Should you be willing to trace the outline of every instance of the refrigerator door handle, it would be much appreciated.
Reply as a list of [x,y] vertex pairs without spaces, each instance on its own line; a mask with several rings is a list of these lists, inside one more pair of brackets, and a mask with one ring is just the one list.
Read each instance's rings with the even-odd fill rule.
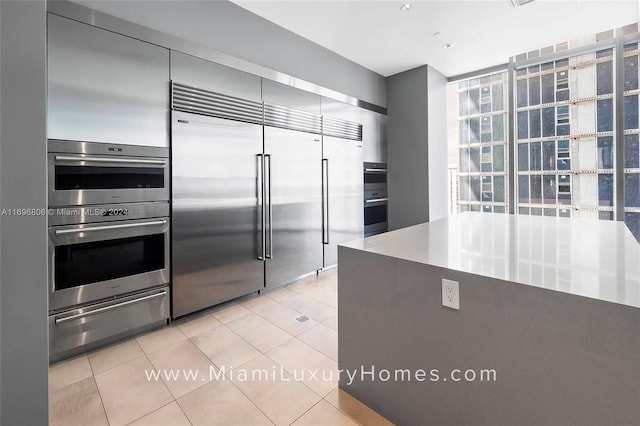
[[329,244],[329,180],[328,176],[329,170],[329,159],[322,159],[322,225],[323,229],[322,240],[323,244]]
[[257,185],[258,207],[260,214],[260,252],[257,259],[262,261],[265,260],[266,244],[266,237],[265,233],[266,225],[264,196],[265,198],[264,175],[264,158],[263,154],[257,154],[257,174],[258,180]]
[[266,188],[267,201],[268,205],[267,207],[269,219],[268,228],[269,229],[268,236],[268,250],[266,254],[266,259],[273,259],[273,219],[272,215],[273,211],[272,206],[271,179],[271,154],[265,154],[264,156],[265,160],[266,182],[267,183]]

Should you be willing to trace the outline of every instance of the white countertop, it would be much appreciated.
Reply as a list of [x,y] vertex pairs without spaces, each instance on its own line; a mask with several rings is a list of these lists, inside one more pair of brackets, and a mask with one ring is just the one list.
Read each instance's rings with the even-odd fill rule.
[[640,308],[640,245],[622,222],[585,219],[475,213],[469,212],[343,244],[344,246],[416,262],[538,287]]

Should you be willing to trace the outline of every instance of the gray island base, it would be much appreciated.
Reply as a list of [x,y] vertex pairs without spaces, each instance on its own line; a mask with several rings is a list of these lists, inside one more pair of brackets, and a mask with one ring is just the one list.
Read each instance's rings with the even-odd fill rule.
[[[339,247],[338,299],[340,387],[398,425],[640,425],[640,247],[623,223],[573,219],[467,213],[349,243]],[[459,282],[460,310],[442,306],[442,278]]]

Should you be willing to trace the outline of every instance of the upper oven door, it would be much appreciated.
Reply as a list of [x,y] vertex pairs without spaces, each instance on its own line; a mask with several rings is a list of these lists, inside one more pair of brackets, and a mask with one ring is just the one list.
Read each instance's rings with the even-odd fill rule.
[[49,188],[49,206],[60,206],[85,205],[128,202],[160,201],[169,199],[169,167],[167,158],[139,157],[116,155],[111,156],[107,155],[64,153],[48,153]]
[[367,191],[383,190],[386,191],[387,183],[387,168],[386,164],[382,163],[364,163],[364,190]]
[[49,258],[50,310],[54,311],[69,307],[167,283],[169,282],[169,218],[150,219],[51,227],[49,229]]

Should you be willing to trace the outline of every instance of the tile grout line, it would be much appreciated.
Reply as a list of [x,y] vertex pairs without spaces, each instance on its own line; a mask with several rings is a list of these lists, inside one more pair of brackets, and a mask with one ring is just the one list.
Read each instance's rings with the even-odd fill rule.
[[322,398],[314,404],[301,414],[301,415],[294,419],[295,420],[288,425],[291,426],[305,415],[317,405],[323,401],[325,399],[323,398]]
[[[235,384],[231,378],[229,378],[229,382],[251,402],[273,425],[277,425],[275,421],[270,417],[255,403],[251,397],[244,392]],[[276,364],[284,368],[284,366],[282,366],[278,363],[272,360],[264,353],[260,354],[263,355]],[[302,384],[306,387],[312,392],[317,395],[313,390],[308,388],[303,382]],[[245,362],[244,365],[256,359],[257,357],[252,360]],[[299,417],[294,420],[294,422],[297,421]],[[322,401],[322,397],[318,402]]]
[[[211,315],[221,324],[210,331],[220,327],[225,327],[232,333],[252,347],[261,354],[240,365],[244,365],[256,359],[261,355],[266,355],[260,350],[234,331],[234,330],[227,326],[228,323],[224,323],[216,318],[211,312]],[[247,395],[229,378],[229,383],[236,389],[261,413],[265,416],[265,418],[275,426],[276,425],[270,417]],[[207,354],[202,351],[198,345],[179,328],[178,329],[198,350],[202,354],[209,360],[211,364],[219,369],[221,369]],[[207,385],[207,383],[179,397],[183,398]],[[183,412],[184,413],[179,400],[175,400]],[[247,315],[244,315],[238,319],[245,318],[243,317]],[[205,334],[206,332],[197,334]],[[251,313],[254,312],[247,310]],[[185,412],[185,416],[188,417]],[[236,321],[234,320],[229,322]]]
[[[322,323],[316,320],[310,315],[306,313],[299,311],[284,304],[269,298],[272,302],[281,305],[282,308],[288,309],[300,315],[304,315],[315,322],[316,322],[316,325]],[[285,330],[277,324],[266,317],[257,312],[250,310],[250,312],[260,317],[288,334],[292,334]],[[303,330],[299,333],[291,336],[296,337],[299,335],[315,327],[316,326]]]
[[[330,401],[326,399],[329,395],[331,391],[323,400],[329,404],[332,407],[338,410],[350,419],[355,423],[362,426],[363,424],[358,420],[345,411],[339,407],[337,407],[330,402]],[[339,392],[339,386],[334,390]]]
[[182,410],[177,400],[173,399],[175,400],[171,401],[164,405],[128,423],[127,422],[127,426],[129,426],[147,416],[157,412],[158,411],[166,407],[174,402],[176,402],[176,403],[187,419],[192,426],[194,426],[193,425],[186,414]]
[[[247,395],[229,378],[229,382],[248,400],[274,425],[275,425],[271,418],[264,413],[255,403],[251,398]],[[234,334],[239,338],[244,341],[252,347],[260,352],[261,354],[249,360],[242,364],[243,365],[248,363],[254,360],[264,353],[236,333],[224,323],[220,322],[219,326],[214,328],[225,326],[230,332]],[[205,353],[195,343],[180,330],[179,330],[198,350],[202,354],[207,358],[212,365],[219,369],[221,368]],[[205,384],[201,386],[188,392],[177,399],[174,399],[180,407],[183,412],[187,418],[189,418],[181,407],[179,399],[183,398],[207,385]]]
[[[144,351],[138,343],[135,335],[125,340],[116,342],[115,343],[105,347],[97,349],[86,354],[87,356],[92,353],[97,353],[104,350],[123,344],[127,343],[134,340],[144,355]],[[94,376],[103,374],[113,370],[120,367],[127,365],[140,359],[143,357],[139,357],[125,362],[122,364],[111,367],[107,369],[96,374],[94,372]],[[92,371],[93,373],[93,366]]]
[[[142,347],[137,340],[137,337],[133,338],[142,351],[146,359],[153,368],[155,368],[155,366],[149,357],[147,353]],[[166,384],[163,378],[161,382],[169,394],[173,399],[168,403],[164,405],[166,405],[171,404],[169,403],[176,401],[177,403],[176,399],[171,391]],[[139,420],[163,407],[159,407],[159,408],[150,412],[145,414],[129,423],[129,424]],[[174,346],[172,345],[168,345],[167,347]],[[157,331],[162,330],[161,328]],[[176,342],[179,343],[181,342]],[[189,421],[191,424],[190,420]]]
[[107,421],[108,425],[112,425],[107,414],[103,398],[100,389],[97,384],[96,376],[94,370],[94,369],[90,360],[88,354],[86,354],[87,361],[90,367],[91,372],[92,374],[92,378],[96,387],[97,392],[100,399],[100,400],[105,418]]
[[[305,331],[305,333],[312,330],[316,328],[321,325],[330,330],[336,332],[337,335],[339,331],[332,329],[333,328],[327,326],[322,323],[319,323],[312,327],[308,330]],[[300,339],[299,339],[301,342],[306,344],[310,346],[314,349],[326,356],[330,359],[336,362],[338,362],[338,360],[333,358],[329,355],[305,342]],[[297,338],[300,336],[294,336]],[[304,333],[300,333],[303,334],[305,334]],[[338,350],[339,352],[339,347]]]
[[[332,309],[337,310],[337,307],[332,307],[334,306],[329,305],[324,302],[309,296],[303,293],[299,293],[295,296],[303,296],[317,303],[319,303],[323,305]],[[289,308],[295,310],[297,309],[291,308]]]
[[[270,324],[271,325],[277,328],[281,331],[292,337],[295,337],[286,331],[257,314],[252,311],[248,311],[250,312],[250,314],[254,315]],[[266,353],[259,348],[254,345],[242,336],[236,332],[232,328],[227,326],[231,332],[232,332],[249,344],[262,354]],[[238,319],[236,320],[230,322],[234,322],[243,318],[245,318],[243,317]]]
[[[272,361],[277,365],[282,368],[288,373],[295,378],[294,373],[290,371],[283,365],[272,358],[266,353],[262,354]],[[295,339],[299,342],[307,346],[311,349],[316,351],[320,354],[324,356],[331,361],[335,361],[326,355],[316,349],[297,339],[294,337],[288,341]],[[321,400],[325,398],[326,395],[322,395],[312,389],[302,381],[297,381],[307,387],[310,390],[317,395],[320,396]],[[327,393],[327,395],[333,391],[333,389]],[[285,341],[282,345],[286,343]]]

